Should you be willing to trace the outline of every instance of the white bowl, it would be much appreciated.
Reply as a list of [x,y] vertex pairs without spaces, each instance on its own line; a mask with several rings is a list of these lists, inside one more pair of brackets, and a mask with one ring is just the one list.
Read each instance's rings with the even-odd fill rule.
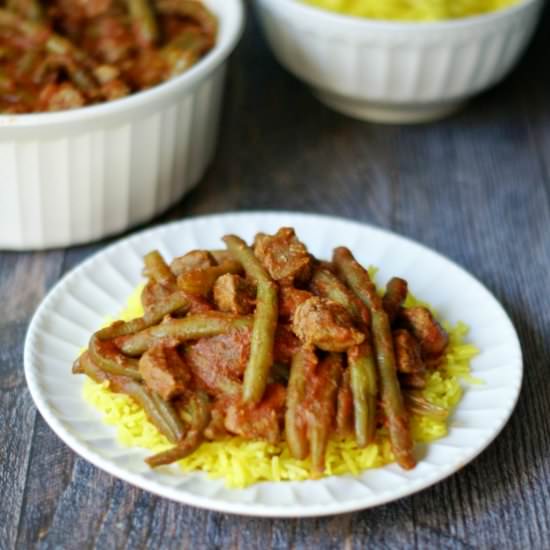
[[149,90],[112,102],[64,112],[0,116],[0,249],[39,249],[87,242],[121,231],[150,219],[176,202],[199,181],[211,159],[215,149],[227,58],[234,48],[242,31],[244,16],[242,0],[205,0],[207,4],[218,17],[220,25],[217,43],[204,59],[184,74]]
[[512,69],[532,37],[545,0],[525,0],[504,10],[478,16],[440,22],[388,22],[341,15],[304,4],[297,0],[256,0],[259,16],[268,41],[280,63],[299,78],[309,84],[319,99],[336,110],[361,119],[397,123],[426,122],[449,114],[470,97],[498,82]]

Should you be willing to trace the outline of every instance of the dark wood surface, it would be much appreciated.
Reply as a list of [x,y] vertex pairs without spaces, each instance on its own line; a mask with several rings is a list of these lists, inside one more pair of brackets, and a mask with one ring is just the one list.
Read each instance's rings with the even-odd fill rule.
[[0,253],[0,548],[226,548],[550,548],[550,82],[547,63],[550,41],[543,29],[523,63],[505,83],[476,100],[454,118],[424,127],[387,127],[361,123],[333,113],[318,103],[304,87],[278,67],[260,36],[254,19],[250,20],[243,40],[232,60],[217,158],[198,188],[156,223],[206,213],[245,209],[285,209],[329,213],[369,222],[405,234],[451,257],[481,279],[503,303],[518,328],[525,356],[525,382],[516,412],[499,438],[473,463],[449,479],[417,495],[365,512],[316,520],[265,520],[234,517],[179,505],[134,488],[96,469],[69,450],[50,430],[34,407],[23,378],[22,349],[27,325],[37,305],[60,276],[106,243],[43,253]]

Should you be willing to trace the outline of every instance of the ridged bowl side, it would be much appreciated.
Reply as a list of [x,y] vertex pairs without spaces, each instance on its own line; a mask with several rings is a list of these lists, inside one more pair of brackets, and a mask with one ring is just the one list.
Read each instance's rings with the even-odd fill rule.
[[299,78],[314,87],[323,98],[328,94],[353,101],[399,107],[415,105],[420,107],[462,101],[498,82],[512,69],[525,49],[534,32],[543,4],[541,0],[528,0],[513,8],[489,15],[443,23],[388,23],[341,16],[315,9],[290,0],[256,0],[259,16],[269,44],[280,63]]
[[0,177],[3,199],[0,203],[0,247],[15,248],[39,248],[80,243],[115,233],[151,218],[175,202],[198,182],[214,152],[222,94],[225,68],[224,63],[197,86],[162,107],[128,112],[127,116],[113,124],[98,124],[91,128],[67,133],[66,128],[55,128],[46,136],[34,136],[31,131],[26,139],[17,135],[13,140],[0,141]]

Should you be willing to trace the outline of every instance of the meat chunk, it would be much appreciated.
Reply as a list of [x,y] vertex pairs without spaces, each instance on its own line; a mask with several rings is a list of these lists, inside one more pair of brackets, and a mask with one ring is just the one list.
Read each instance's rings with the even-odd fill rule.
[[284,386],[277,384],[271,384],[267,386],[262,402],[256,405],[247,405],[236,403],[229,406],[226,413],[225,424],[225,428],[230,432],[241,436],[248,439],[264,439],[272,443],[277,443],[280,438],[280,426],[285,404],[286,392]]
[[[153,281],[149,281],[145,286],[141,295],[141,301],[143,308],[146,313],[154,309],[155,305],[168,299],[174,293],[174,289],[162,285]],[[181,313],[204,313],[213,309],[212,305],[205,298],[178,291],[183,294],[187,300],[188,304]],[[172,313],[176,318],[180,312],[176,311]]]
[[139,362],[139,371],[142,376],[145,383],[149,388],[157,393],[165,400],[169,400],[184,393],[190,382],[191,376],[189,369],[176,350],[174,346],[161,343],[150,348],[141,358]]
[[192,372],[199,387],[212,395],[223,398],[234,398],[239,397],[241,388],[240,379],[246,367],[250,353],[250,343],[251,333],[250,329],[235,329],[226,333],[200,340],[186,348],[184,357]]
[[393,332],[393,337],[396,361],[396,365],[398,372],[409,374],[420,372],[424,370],[424,365],[421,356],[420,346],[417,340],[406,330],[400,329]]
[[227,273],[217,279],[213,289],[213,295],[215,304],[220,311],[244,315],[252,313],[254,309],[255,299],[255,290],[252,284],[242,277],[236,274]]
[[201,269],[214,266],[216,262],[213,256],[208,251],[200,250],[195,250],[188,253],[183,256],[177,257],[171,262],[170,267],[176,277],[184,273],[197,269]]
[[218,269],[215,267],[211,267],[209,268],[189,270],[177,276],[177,288],[190,295],[201,297],[209,297],[218,274],[212,271]]
[[210,311],[214,309],[212,305],[206,298],[189,294],[186,294],[189,304],[188,314],[197,314],[204,313]]
[[298,307],[295,313],[292,326],[295,333],[303,342],[314,345],[323,350],[328,351],[342,352],[355,345],[362,343],[366,336],[354,327],[352,318],[344,307],[337,303],[327,299],[316,297],[312,297]]
[[436,357],[443,354],[448,344],[449,339],[447,333],[435,319],[429,310],[423,307],[402,308],[399,314],[399,322],[408,329],[419,342],[423,357]]
[[308,281],[311,275],[312,267],[312,259],[305,246],[296,237],[293,228],[282,228],[273,236],[262,234],[257,234],[254,245],[254,253],[258,257],[273,279],[283,284],[291,285],[295,282],[304,283]]
[[383,306],[388,316],[390,322],[391,324],[394,320],[407,297],[408,291],[408,283],[403,279],[395,277],[388,282],[383,299]]
[[193,269],[180,274],[177,278],[177,284],[178,288],[190,294],[207,297],[212,296],[213,288],[218,278],[228,273],[235,274],[241,274],[242,268],[238,262],[232,260],[222,264],[209,267]]
[[221,250],[214,250],[210,251],[210,253],[214,258],[217,264],[221,265],[227,262],[235,261],[234,257],[230,251],[223,249]]
[[283,319],[288,320],[292,320],[296,309],[301,304],[313,296],[313,294],[304,290],[297,289],[291,286],[282,286],[279,290],[279,316]]

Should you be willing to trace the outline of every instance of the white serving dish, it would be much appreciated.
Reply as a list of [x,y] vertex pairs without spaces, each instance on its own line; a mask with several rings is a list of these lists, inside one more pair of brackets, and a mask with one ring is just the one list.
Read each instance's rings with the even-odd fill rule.
[[434,120],[452,112],[470,97],[495,84],[510,72],[529,43],[541,14],[544,0],[523,0],[518,4],[500,11],[468,18],[438,22],[389,22],[341,15],[304,4],[297,0],[255,0],[256,5],[267,40],[279,62],[300,79],[310,85],[320,100],[336,110],[360,119],[393,123],[413,123]]
[[0,249],[39,249],[83,243],[119,232],[150,219],[176,202],[198,182],[212,158],[215,149],[227,59],[240,37],[244,18],[242,0],[205,0],[207,4],[218,17],[220,25],[217,42],[212,51],[186,73],[151,89],[119,100],[70,111],[21,115],[0,115]]
[[[384,230],[342,219],[309,214],[281,212],[250,212],[198,217],[154,228],[121,240],[91,257],[62,279],[51,291],[36,312],[30,324],[25,344],[24,363],[27,383],[37,408],[54,432],[78,454],[108,473],[146,490],[182,503],[227,513],[274,517],[305,517],[344,513],[380,505],[417,492],[459,471],[487,447],[502,429],[513,411],[521,388],[523,369],[521,349],[514,327],[502,307],[485,287],[453,262],[417,243]],[[472,373],[484,382],[466,387],[464,396],[450,417],[448,435],[432,443],[415,445],[419,464],[413,470],[405,471],[393,464],[352,475],[332,476],[313,481],[262,482],[243,489],[227,489],[221,479],[210,479],[198,472],[185,474],[176,465],[151,471],[142,460],[151,453],[142,449],[122,447],[116,440],[114,427],[101,422],[99,413],[84,401],[81,394],[84,377],[71,375],[71,364],[106,317],[117,315],[136,286],[142,282],[142,257],[151,250],[158,249],[167,260],[190,250],[219,248],[223,234],[235,233],[250,241],[257,232],[273,232],[282,226],[293,226],[313,254],[320,258],[330,259],[334,246],[348,245],[362,264],[379,266],[378,279],[381,283],[393,276],[405,277],[416,296],[431,303],[441,316],[453,324],[461,320],[470,326],[469,341],[479,348],[480,353],[472,362]],[[480,479],[480,492],[485,489]]]

